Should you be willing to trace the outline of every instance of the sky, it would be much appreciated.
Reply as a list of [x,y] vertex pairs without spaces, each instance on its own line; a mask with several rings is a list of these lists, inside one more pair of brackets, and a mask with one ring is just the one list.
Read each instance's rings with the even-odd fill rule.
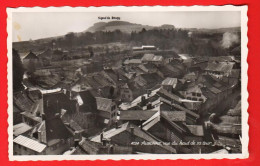
[[26,41],[31,39],[33,40],[42,38],[58,36],[67,34],[69,32],[80,32],[84,31],[93,25],[94,23],[101,22],[116,21],[114,20],[100,20],[99,17],[120,17],[120,21],[126,21],[139,24],[154,26],[159,26],[165,24],[169,24],[173,25],[177,28],[208,28],[212,29],[215,28],[238,27],[241,25],[240,12],[238,11],[192,11],[188,12],[176,11],[175,12],[169,11],[164,12],[79,12],[73,12],[68,13],[62,12],[19,12],[15,12],[12,14],[13,26],[12,25],[13,31],[12,36],[13,42],[20,41]]

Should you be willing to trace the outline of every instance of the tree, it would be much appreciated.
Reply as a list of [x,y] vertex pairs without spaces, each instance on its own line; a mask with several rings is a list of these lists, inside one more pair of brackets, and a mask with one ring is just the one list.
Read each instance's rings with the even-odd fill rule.
[[22,63],[21,59],[18,53],[15,49],[12,50],[13,60],[13,90],[16,91],[23,90],[22,80],[23,80],[24,69]]

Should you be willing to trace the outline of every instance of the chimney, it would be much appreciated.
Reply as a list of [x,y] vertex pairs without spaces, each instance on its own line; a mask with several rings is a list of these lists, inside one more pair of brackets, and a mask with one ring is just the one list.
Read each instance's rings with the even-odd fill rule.
[[105,146],[107,145],[107,141],[104,137],[104,139],[102,139],[102,145]]
[[147,109],[152,109],[153,107],[151,102],[149,102],[147,106]]
[[132,126],[130,127],[131,135],[134,135],[134,127]]
[[100,141],[102,144],[103,138],[103,131],[100,135]]
[[79,144],[79,140],[75,140],[74,143],[74,147],[77,147]]
[[143,125],[142,120],[140,120],[141,124],[140,125],[140,129],[143,130]]
[[46,120],[46,117],[44,113],[42,115],[42,119],[43,121]]
[[151,90],[147,90],[147,96],[149,97],[151,93]]
[[228,153],[232,153],[232,149],[231,148],[227,146],[227,147],[224,148],[228,151]]
[[116,121],[115,124],[116,125],[116,129],[118,129],[118,121]]

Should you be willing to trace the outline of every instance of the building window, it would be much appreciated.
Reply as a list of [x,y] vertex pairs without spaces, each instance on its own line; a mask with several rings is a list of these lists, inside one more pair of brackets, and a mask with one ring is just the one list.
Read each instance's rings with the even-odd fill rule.
[[196,96],[196,93],[194,92],[192,92],[192,96]]
[[199,101],[203,101],[202,97],[201,99],[200,97]]
[[198,95],[196,96],[201,97],[201,94],[199,93],[196,94]]

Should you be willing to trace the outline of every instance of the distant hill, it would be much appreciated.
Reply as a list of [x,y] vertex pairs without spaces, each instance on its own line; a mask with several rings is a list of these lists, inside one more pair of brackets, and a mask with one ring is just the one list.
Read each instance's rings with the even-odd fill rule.
[[161,26],[153,26],[138,24],[136,24],[124,21],[111,21],[111,22],[104,23],[106,22],[100,22],[96,23],[85,31],[86,32],[106,31],[110,31],[119,30],[126,33],[130,33],[134,31],[136,32],[140,32],[144,27],[146,30],[155,29],[174,29],[175,27],[174,25],[170,25],[166,24]]

